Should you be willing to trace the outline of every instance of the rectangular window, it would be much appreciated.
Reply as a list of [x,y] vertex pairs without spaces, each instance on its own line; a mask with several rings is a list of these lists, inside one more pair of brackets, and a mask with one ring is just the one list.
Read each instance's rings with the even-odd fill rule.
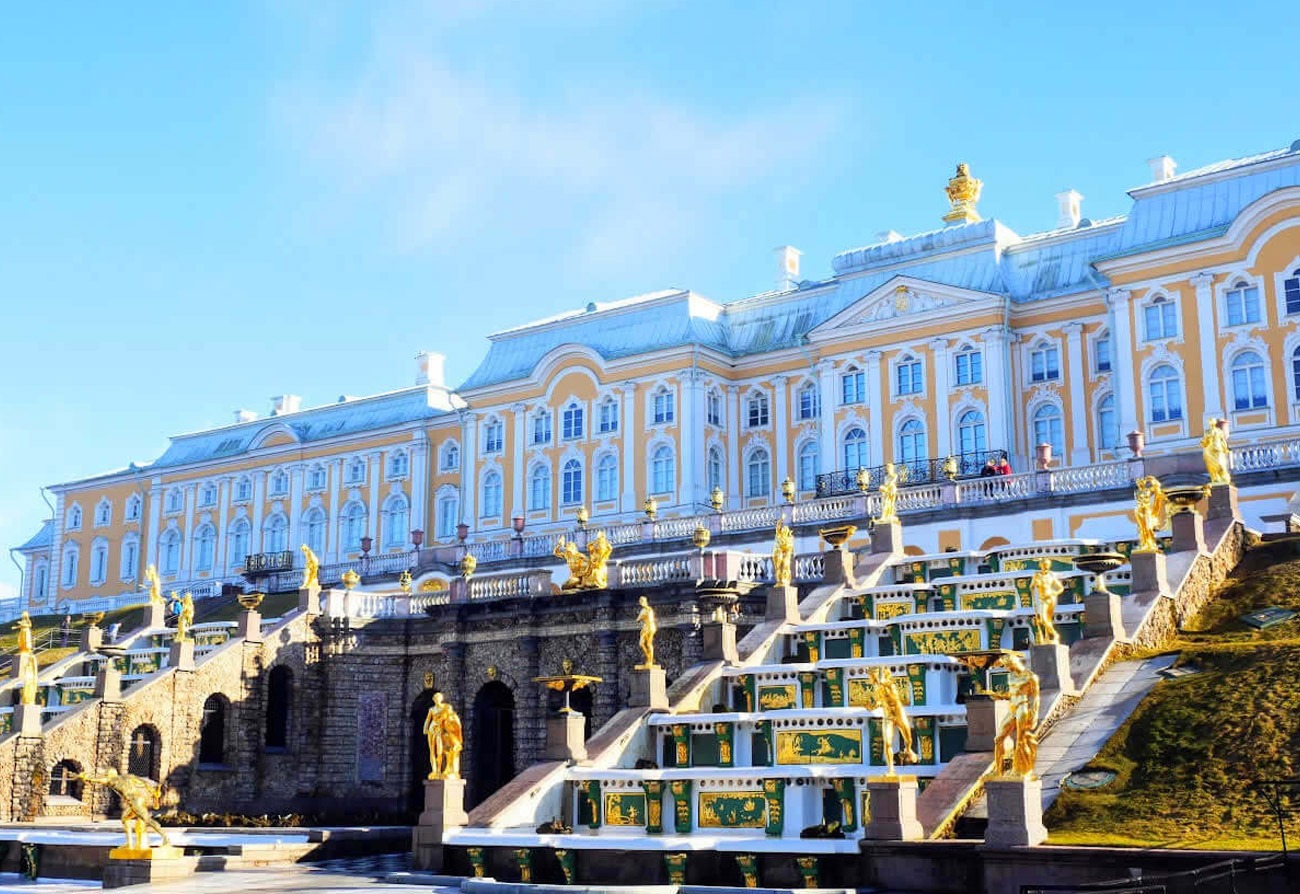
[[618,405],[615,401],[611,400],[601,404],[599,412],[599,429],[600,433],[612,433],[618,431]]
[[658,424],[673,423],[675,416],[675,407],[674,396],[672,392],[664,390],[654,394],[652,405],[653,409],[653,423]]
[[710,392],[706,397],[706,412],[708,425],[722,426],[722,400],[720,395],[715,392]]
[[853,370],[841,375],[841,382],[842,404],[859,404],[865,401],[865,375],[863,371]]
[[956,384],[961,385],[973,385],[982,383],[982,351],[969,351],[956,354]]
[[898,364],[896,371],[897,394],[902,395],[920,393],[923,389],[922,365],[919,360],[906,360]]
[[[1284,282],[1284,291],[1286,310],[1286,315],[1300,314],[1300,275],[1289,277]],[[1300,274],[1300,271],[1295,272]]]
[[1059,358],[1059,349],[1052,347],[1036,349],[1031,354],[1031,379],[1035,382],[1039,382],[1059,379],[1060,375]]
[[769,421],[769,414],[768,401],[764,398],[754,398],[749,401],[748,406],[748,427],[752,428],[768,426]]
[[1260,322],[1261,317],[1259,297],[1257,288],[1243,283],[1230,290],[1226,294],[1228,325],[1233,326]]
[[1111,353],[1111,342],[1109,337],[1103,337],[1095,341],[1095,370],[1099,373],[1111,371],[1112,366]]
[[550,443],[552,436],[552,429],[551,416],[549,412],[546,412],[533,417],[532,434],[532,444],[537,445]]
[[499,422],[492,422],[486,426],[484,437],[484,453],[498,453],[502,451],[503,447],[503,425]]
[[1245,410],[1263,408],[1268,406],[1264,367],[1256,365],[1232,370],[1233,382],[1234,406],[1236,410]]
[[1146,340],[1151,340],[1177,337],[1177,312],[1173,302],[1162,298],[1144,308],[1144,316]]
[[799,393],[799,420],[809,420],[818,418],[820,414],[820,404],[819,395],[816,388],[810,385],[802,389]]
[[564,410],[562,420],[562,437],[566,440],[571,440],[583,437],[584,433],[584,410],[579,407],[569,407]]

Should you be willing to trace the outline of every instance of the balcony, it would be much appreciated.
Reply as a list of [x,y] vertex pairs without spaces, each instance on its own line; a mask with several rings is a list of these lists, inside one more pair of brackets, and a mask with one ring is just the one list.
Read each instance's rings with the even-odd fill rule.
[[[944,467],[949,457],[932,457],[908,462],[897,462],[895,466],[902,485],[921,485],[949,480]],[[820,498],[853,494],[859,491],[857,479],[860,470],[852,469],[820,474],[816,478],[816,496]],[[1007,458],[1007,451],[999,450],[955,454],[951,457],[956,463],[955,479],[978,477],[988,460],[997,460]],[[885,467],[882,465],[864,468],[869,476],[869,491],[877,490],[885,475]]]
[[268,552],[248,555],[245,560],[244,569],[244,576],[249,577],[269,574],[293,569],[295,560],[295,552],[287,551]]

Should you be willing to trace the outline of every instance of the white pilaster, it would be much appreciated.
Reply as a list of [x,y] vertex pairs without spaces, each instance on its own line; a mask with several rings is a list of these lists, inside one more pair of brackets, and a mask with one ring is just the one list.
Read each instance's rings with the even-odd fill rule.
[[477,492],[476,470],[478,466],[478,458],[476,441],[477,427],[475,414],[465,411],[462,415],[461,458],[461,487],[460,502],[461,520],[472,527],[476,527],[476,504]]
[[1016,454],[1018,440],[1014,438],[1010,429],[1012,414],[1011,400],[1015,391],[1009,375],[1008,352],[1008,333],[1000,327],[992,327],[981,332],[985,379],[988,398],[988,446],[990,450],[1006,450],[1012,457],[1013,467],[1020,468]]
[[1203,417],[1226,418],[1219,372],[1219,357],[1217,349],[1217,316],[1213,293],[1214,276],[1207,271],[1193,276],[1190,280],[1196,291],[1196,302],[1204,397]]
[[230,570],[227,564],[226,547],[232,479],[228,477],[224,477],[218,480],[218,499],[215,524],[217,537],[215,546],[216,552],[213,564],[214,574],[228,574]]
[[329,504],[325,546],[326,550],[327,562],[336,562],[340,560],[339,552],[340,536],[341,482],[343,471],[343,459],[337,458],[329,461],[327,465]]
[[1088,421],[1091,416],[1090,408],[1086,404],[1084,384],[1088,375],[1082,347],[1082,323],[1076,321],[1065,324],[1062,328],[1066,335],[1066,373],[1072,410],[1071,415],[1071,441],[1069,453],[1070,464],[1076,466],[1087,465],[1090,461],[1090,452],[1088,448]]
[[820,399],[820,409],[818,422],[819,438],[820,472],[829,473],[838,469],[836,454],[835,415],[838,404],[833,363],[829,360],[821,360],[816,366]]
[[301,524],[300,520],[303,502],[305,468],[303,464],[295,464],[289,468],[290,480],[290,491],[286,507],[286,513],[288,517],[288,523],[286,547],[291,550],[296,550],[303,541],[301,531]]
[[937,457],[946,457],[953,453],[950,391],[950,359],[948,351],[948,340],[944,338],[936,338],[929,341],[934,367],[934,403],[936,414],[935,424]]
[[773,423],[775,435],[775,485],[774,494],[780,494],[780,485],[789,475],[790,465],[788,453],[789,447],[789,412],[788,408],[789,378],[783,374],[772,378],[775,393]]
[[428,477],[429,449],[427,433],[421,429],[412,435],[412,443],[409,454],[410,503],[411,507],[410,530],[426,530],[426,519],[429,515],[429,497],[427,481]]
[[384,468],[380,451],[372,451],[369,455],[370,485],[367,519],[367,533],[372,539],[372,553],[377,554],[381,551],[379,523],[381,489],[381,482],[384,476]]
[[864,389],[869,417],[868,432],[870,455],[867,461],[873,465],[879,465],[886,461],[884,449],[884,407],[889,401],[889,384],[882,375],[882,352],[874,349],[865,353],[866,363]]
[[253,491],[250,545],[249,550],[250,554],[265,552],[265,546],[262,529],[265,511],[267,473],[263,469],[252,472]]
[[726,506],[731,509],[741,508],[744,504],[744,495],[741,489],[740,430],[740,403],[739,388],[733,385],[728,385],[725,392],[729,425],[728,431],[727,495]]
[[1126,289],[1108,289],[1105,295],[1110,309],[1109,323],[1112,341],[1112,377],[1121,437],[1140,428],[1137,413],[1137,389],[1134,370],[1135,356],[1130,306],[1131,292]]
[[703,502],[699,484],[703,479],[703,452],[700,446],[703,440],[703,424],[701,375],[697,369],[691,367],[682,374],[682,413],[679,421],[681,482],[680,501],[685,504],[688,513],[698,512],[698,504]]
[[525,503],[525,453],[528,404],[517,403],[511,406],[514,416],[514,426],[513,449],[510,455],[512,483],[510,508],[503,513],[508,516],[527,516],[527,507]]
[[[158,565],[158,538],[160,534],[162,495],[162,487],[161,478],[152,478],[148,495],[148,526],[144,534],[146,556],[146,565]],[[61,556],[61,549],[51,554],[51,566],[57,570],[57,565]],[[63,523],[61,511],[56,511],[56,534],[61,532]],[[59,547],[59,538],[55,537],[54,546]],[[61,579],[57,577],[53,579],[56,583]]]
[[622,493],[620,504],[620,510],[625,513],[635,512],[639,508],[636,497],[636,488],[637,468],[635,458],[635,447],[637,439],[634,433],[637,383],[629,380],[622,384],[622,405],[619,429],[623,450],[623,457],[621,473]]
[[180,542],[181,554],[180,575],[183,580],[190,580],[194,577],[193,560],[196,552],[192,539],[195,528],[195,506],[197,494],[197,485],[190,483],[184,486],[184,511],[185,523]]

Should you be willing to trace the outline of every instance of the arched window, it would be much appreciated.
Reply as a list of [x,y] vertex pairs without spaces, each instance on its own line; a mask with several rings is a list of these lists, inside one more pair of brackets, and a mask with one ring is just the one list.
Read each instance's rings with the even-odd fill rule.
[[224,765],[226,732],[226,703],[223,697],[217,694],[208,696],[203,705],[200,733],[199,754],[199,764]]
[[655,494],[671,493],[675,487],[675,457],[672,447],[663,444],[655,450],[652,456],[651,469],[651,492]]
[[283,552],[288,549],[288,522],[283,514],[277,513],[267,519],[264,529],[264,551],[272,553]]
[[972,455],[981,454],[987,451],[986,425],[983,414],[976,410],[968,410],[959,417],[957,429],[959,452],[964,455]]
[[1266,379],[1266,369],[1263,359],[1255,351],[1243,351],[1236,355],[1231,364],[1234,404],[1235,410],[1244,410],[1262,408],[1268,406],[1268,397]]
[[583,407],[575,401],[571,401],[562,411],[562,439],[567,440],[575,440],[583,437],[585,433],[585,413]]
[[96,505],[94,524],[98,527],[107,525],[111,523],[111,504],[107,499],[103,499]]
[[724,489],[724,464],[722,452],[718,447],[714,446],[709,449],[707,457],[707,470],[708,486],[710,493],[715,489]]
[[599,406],[599,415],[598,430],[600,434],[607,434],[617,432],[619,427],[619,406],[616,400],[611,397],[602,401]]
[[1287,315],[1300,314],[1300,269],[1293,270],[1290,277],[1284,280],[1283,288],[1285,301],[1285,310]]
[[215,563],[216,529],[210,524],[202,524],[195,533],[195,566],[197,571],[211,571]]
[[900,428],[898,436],[898,461],[904,464],[915,464],[927,458],[926,432],[923,424],[918,419],[910,419]]
[[866,431],[859,427],[852,427],[845,433],[843,447],[844,469],[853,472],[868,465],[868,448]]
[[486,517],[499,517],[502,513],[502,481],[500,473],[496,471],[489,471],[484,477],[482,487],[482,497],[481,516]]
[[282,470],[277,470],[270,476],[269,483],[269,494],[273,496],[284,495],[288,493],[289,485],[289,476]]
[[1098,403],[1097,416],[1098,436],[1101,449],[1109,450],[1118,448],[1120,437],[1118,417],[1113,394],[1108,394]]
[[798,419],[803,420],[812,420],[820,417],[820,404],[819,393],[816,383],[809,382],[800,387],[798,394]]
[[583,472],[581,464],[577,459],[570,459],[564,463],[562,470],[562,485],[561,490],[562,504],[569,505],[583,503]]
[[388,475],[389,479],[403,478],[409,473],[409,461],[408,454],[403,450],[397,450],[390,455],[388,459]]
[[79,530],[82,525],[82,508],[78,505],[73,505],[68,512],[68,528],[71,530]]
[[435,536],[440,539],[448,539],[455,535],[457,526],[459,522],[459,497],[457,493],[451,492],[438,497],[436,504],[436,527]]
[[403,494],[398,493],[390,496],[383,506],[384,545],[388,547],[402,547],[409,541],[409,502]]
[[551,501],[551,476],[549,468],[543,464],[538,464],[532,468],[529,474],[529,500],[528,507],[530,511],[542,511],[550,509]]
[[108,541],[103,538],[96,538],[91,547],[90,566],[90,584],[95,585],[104,583],[107,577]]
[[619,479],[618,470],[618,460],[615,454],[605,453],[597,463],[596,501],[614,501],[618,496]]
[[768,396],[762,392],[754,392],[747,398],[747,424],[748,428],[764,427],[768,425],[770,420]]
[[81,765],[74,761],[66,759],[55,764],[50,773],[49,795],[58,798],[71,798],[77,800],[81,800],[83,792],[83,785],[80,775],[82,771]]
[[125,514],[126,521],[136,521],[140,520],[142,509],[142,499],[137,495],[133,494],[128,499],[126,503]]
[[284,665],[276,665],[268,674],[267,691],[265,745],[267,750],[287,750],[293,692],[293,675],[291,669]]
[[241,518],[235,519],[230,528],[230,538],[227,561],[229,568],[244,565],[250,552],[251,534],[251,525],[247,518]]
[[324,511],[319,507],[312,507],[304,513],[302,521],[304,541],[311,550],[319,555],[325,552],[325,541],[326,519]]
[[79,549],[76,543],[69,542],[64,545],[61,562],[62,570],[62,586],[66,589],[76,586],[78,575]]
[[746,464],[746,489],[748,497],[764,497],[769,495],[771,490],[771,469],[770,456],[765,448],[755,448],[749,455]]
[[816,487],[816,480],[819,470],[819,447],[817,441],[808,441],[800,447],[798,454],[798,490],[804,492],[814,491]]
[[170,528],[161,535],[159,542],[159,554],[162,573],[167,574],[175,574],[179,571],[180,557],[180,545],[181,539],[178,530],[174,528]]
[[341,526],[341,538],[344,550],[348,552],[360,551],[361,539],[365,534],[367,522],[367,515],[365,507],[360,502],[353,502],[344,508],[340,522]]
[[1033,414],[1033,426],[1034,446],[1045,443],[1051,445],[1054,456],[1058,457],[1063,456],[1065,451],[1062,414],[1060,408],[1053,404],[1043,404]]
[[455,471],[459,469],[460,465],[460,449],[456,441],[448,441],[443,446],[440,453],[440,471]]
[[1153,369],[1148,378],[1149,409],[1151,421],[1155,423],[1180,420],[1183,416],[1181,397],[1181,384],[1179,375],[1172,365],[1160,364]]
[[209,507],[215,505],[217,501],[217,486],[213,483],[208,483],[204,484],[200,489],[199,494],[199,506]]
[[1229,326],[1257,323],[1261,322],[1261,309],[1258,288],[1245,281],[1239,281],[1225,293],[1225,299]]
[[153,726],[145,724],[134,728],[128,740],[128,773],[143,778],[158,780],[160,769],[160,736]]

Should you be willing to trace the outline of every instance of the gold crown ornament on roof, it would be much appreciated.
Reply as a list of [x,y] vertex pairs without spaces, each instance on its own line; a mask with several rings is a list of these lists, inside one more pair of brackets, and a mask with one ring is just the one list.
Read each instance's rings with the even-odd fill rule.
[[982,190],[982,181],[971,176],[967,164],[963,162],[957,164],[956,173],[949,181],[945,189],[952,209],[942,217],[946,223],[973,223],[982,220],[975,209]]

